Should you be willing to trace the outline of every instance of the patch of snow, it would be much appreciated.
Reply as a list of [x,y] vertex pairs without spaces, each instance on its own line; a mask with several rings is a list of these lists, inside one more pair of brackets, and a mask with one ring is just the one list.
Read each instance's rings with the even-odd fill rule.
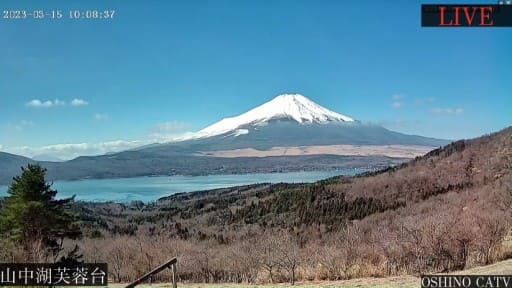
[[247,129],[238,129],[232,134],[230,135],[236,137],[238,136],[243,135],[250,133],[249,132],[249,130]]
[[[292,119],[300,123],[326,123],[335,121],[342,122],[352,122],[354,119],[330,110],[310,100],[304,96],[299,94],[284,94],[276,97],[270,101],[265,103],[242,114],[234,117],[225,118],[197,132],[194,138],[198,138],[209,137],[223,134],[234,131],[235,136],[243,135],[249,132],[245,129],[238,129],[240,126],[249,125],[261,126],[266,125],[268,121],[275,119]],[[245,130],[248,132],[235,132],[238,131]]]

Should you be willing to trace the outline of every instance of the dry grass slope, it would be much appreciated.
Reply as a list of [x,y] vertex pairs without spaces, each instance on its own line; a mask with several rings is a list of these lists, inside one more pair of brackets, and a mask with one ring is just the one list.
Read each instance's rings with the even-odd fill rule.
[[[362,278],[340,281],[299,282],[292,286],[286,284],[272,285],[250,285],[228,284],[185,284],[179,283],[179,287],[194,288],[219,288],[223,287],[242,288],[264,288],[307,287],[336,288],[371,288],[414,287],[414,288],[419,287],[419,278],[412,276],[403,276],[399,277],[373,278]],[[461,271],[454,272],[449,274],[470,275],[508,275],[512,274],[512,259],[507,260],[489,265],[477,267]],[[139,287],[159,287],[163,288],[172,287],[167,284],[159,284],[150,286],[144,285]]]

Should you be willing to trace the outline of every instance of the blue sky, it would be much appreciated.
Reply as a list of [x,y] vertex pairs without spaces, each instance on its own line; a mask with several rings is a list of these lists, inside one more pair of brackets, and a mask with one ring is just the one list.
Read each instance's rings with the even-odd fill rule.
[[[282,93],[300,93],[333,110],[360,120],[380,124],[395,131],[449,139],[474,137],[506,127],[512,123],[512,28],[477,28],[441,29],[420,27],[420,1],[321,1],[305,0],[156,1],[107,1],[8,1],[1,2],[2,9],[63,10],[63,20],[21,20],[0,19],[0,150],[32,156],[46,153],[65,158],[82,154],[91,154],[120,149],[202,128],[224,117],[239,114]],[[113,20],[66,20],[69,9],[116,10]]]

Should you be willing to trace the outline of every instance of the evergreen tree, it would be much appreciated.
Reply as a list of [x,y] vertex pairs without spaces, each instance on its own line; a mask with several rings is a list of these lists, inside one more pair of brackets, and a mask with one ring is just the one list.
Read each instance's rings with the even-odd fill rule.
[[75,239],[81,236],[81,232],[76,217],[71,210],[71,206],[74,201],[74,197],[63,199],[56,199],[57,191],[52,189],[50,184],[45,181],[46,170],[39,165],[28,164],[27,168],[23,167],[21,175],[14,177],[12,182],[8,189],[8,194],[0,211],[0,233],[4,239],[6,238],[21,246],[26,254],[25,260],[32,261],[51,260],[56,261],[59,254],[63,249],[62,245],[64,238]]

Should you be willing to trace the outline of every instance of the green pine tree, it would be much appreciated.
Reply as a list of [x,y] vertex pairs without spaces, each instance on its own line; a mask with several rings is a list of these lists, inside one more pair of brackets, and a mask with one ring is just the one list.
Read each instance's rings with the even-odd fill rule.
[[57,191],[52,189],[50,184],[45,181],[46,170],[39,165],[28,164],[27,168],[23,166],[21,175],[14,177],[12,182],[8,189],[8,195],[5,199],[0,214],[0,234],[2,238],[7,239],[22,247],[27,261],[56,261],[59,254],[63,249],[63,239],[76,239],[82,235],[76,217],[70,209],[74,201],[74,197],[63,199],[56,199]]

